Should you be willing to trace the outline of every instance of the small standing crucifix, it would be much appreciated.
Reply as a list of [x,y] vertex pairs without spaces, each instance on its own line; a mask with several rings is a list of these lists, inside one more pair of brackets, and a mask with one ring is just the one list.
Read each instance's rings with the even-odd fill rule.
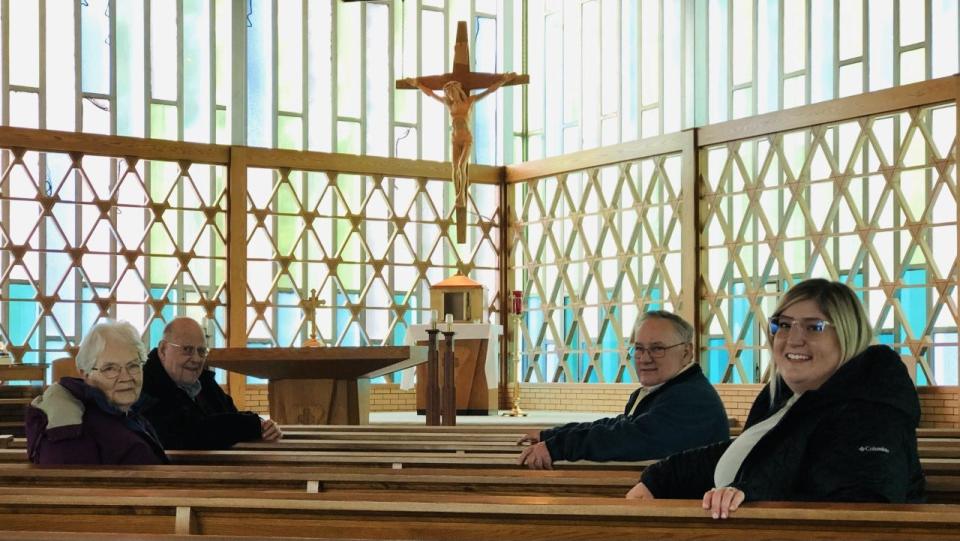
[[[455,220],[457,227],[457,242],[463,244],[466,240],[466,195],[469,182],[468,167],[473,140],[470,130],[470,115],[473,104],[503,86],[529,83],[529,77],[511,72],[504,74],[473,72],[470,68],[470,58],[467,40],[467,29],[465,21],[459,21],[457,30],[452,73],[403,79],[396,82],[396,89],[418,89],[447,107],[451,116],[452,132],[451,136],[452,146],[451,160],[452,164],[452,179],[456,193],[455,206]],[[483,92],[471,95],[469,91],[483,88]],[[436,95],[436,90],[443,90],[443,97]]]
[[308,299],[302,299],[300,303],[301,307],[304,312],[304,317],[309,323],[311,327],[311,333],[309,339],[304,342],[304,347],[323,347],[324,343],[318,339],[318,328],[316,322],[316,313],[317,308],[326,304],[326,301],[319,299],[319,292],[315,289],[311,289],[311,293]]

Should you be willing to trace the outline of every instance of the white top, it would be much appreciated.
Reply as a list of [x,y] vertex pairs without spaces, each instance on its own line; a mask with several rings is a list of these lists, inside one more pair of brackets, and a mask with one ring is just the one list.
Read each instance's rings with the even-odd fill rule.
[[[462,339],[488,339],[485,367],[487,381],[491,388],[496,387],[499,380],[498,367],[500,336],[502,332],[502,326],[494,324],[483,324],[453,323],[453,329],[455,333],[454,341]],[[417,341],[424,341],[428,339],[426,331],[432,327],[428,324],[409,325],[405,338],[406,345],[415,345]],[[407,390],[414,388],[415,382],[415,367],[402,371],[400,389]],[[446,323],[438,322],[437,326],[442,330],[446,330]],[[442,335],[438,339],[443,340]]]
[[801,395],[793,395],[778,412],[763,421],[756,424],[741,433],[726,450],[719,460],[715,469],[714,478],[714,486],[718,488],[728,486],[733,482],[745,459],[759,441],[780,421]]

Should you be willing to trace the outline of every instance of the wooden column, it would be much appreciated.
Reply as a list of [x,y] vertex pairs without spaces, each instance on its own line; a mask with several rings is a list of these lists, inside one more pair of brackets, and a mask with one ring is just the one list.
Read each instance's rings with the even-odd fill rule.
[[[246,267],[247,207],[247,159],[245,147],[231,146],[228,180],[227,237],[227,293],[227,342],[229,347],[247,347],[246,335],[247,281]],[[246,409],[245,399],[246,375],[228,372],[228,391],[238,409]]]
[[682,268],[681,287],[681,304],[677,312],[694,327],[694,358],[699,360],[699,337],[702,332],[700,319],[699,288],[700,263],[699,208],[700,198],[699,165],[696,130],[692,129],[682,132],[681,199],[680,203]]

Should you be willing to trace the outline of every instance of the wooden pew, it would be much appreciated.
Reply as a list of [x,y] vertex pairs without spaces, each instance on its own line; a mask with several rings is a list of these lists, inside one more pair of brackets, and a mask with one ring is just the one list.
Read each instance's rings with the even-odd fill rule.
[[[200,465],[116,467],[43,467],[27,464],[0,464],[0,486],[139,488],[227,488],[246,491],[277,491],[334,492],[348,490],[406,490],[424,492],[462,492],[525,495],[534,494],[622,497],[636,482],[640,474],[638,470],[565,469],[550,471],[536,471],[512,468],[414,468],[394,469],[365,465],[350,465],[315,467],[266,465],[251,468],[246,466]],[[927,495],[930,503],[960,503],[960,475],[928,475]]]
[[[281,427],[285,434],[292,432],[299,434],[304,438],[310,439],[312,433],[327,433],[332,432],[351,433],[432,434],[500,434],[519,435],[532,430],[540,430],[559,425],[497,423],[499,424],[465,424],[454,426],[427,426],[415,423],[379,423],[364,425],[282,425]],[[917,432],[918,438],[955,438],[960,439],[960,428],[918,428]],[[739,427],[731,427],[731,435],[736,436],[743,430]]]
[[277,491],[330,492],[348,490],[392,490],[469,492],[474,493],[572,495],[622,497],[636,482],[638,475],[631,471],[601,470],[532,471],[512,468],[496,469],[388,468],[356,465],[315,467],[266,465],[253,468],[242,466],[198,465],[114,467],[98,466],[74,466],[52,467],[27,464],[0,464],[0,486],[138,488],[225,488],[247,491]]
[[[197,541],[200,537],[184,534],[110,533],[102,532],[88,533],[70,532],[69,541]],[[64,532],[46,531],[22,531],[0,530],[0,541],[63,541],[65,537]],[[210,535],[201,537],[203,541],[235,541],[247,539],[252,540],[261,540],[265,537],[233,536]],[[272,536],[267,538],[271,541],[304,541],[304,537],[286,537]],[[314,540],[363,541],[355,538],[351,540],[338,537],[310,537]]]
[[741,508],[731,520],[712,520],[694,500],[665,500],[641,503],[615,498],[601,498],[446,494],[438,501],[437,495],[390,491],[323,494],[277,492],[238,497],[234,491],[148,489],[73,489],[21,488],[15,494],[0,489],[0,523],[7,530],[219,535],[224,536],[312,536],[317,534],[370,539],[392,538],[487,540],[491,539],[564,540],[588,539],[609,540],[664,538],[675,539],[875,539],[884,540],[957,538],[956,523],[960,505],[917,505],[754,503]]
[[[175,464],[261,465],[266,464],[289,465],[370,465],[398,469],[409,467],[473,468],[515,468],[516,455],[501,453],[480,453],[420,452],[366,451],[345,453],[340,451],[295,451],[239,450],[234,449],[218,451],[183,451],[173,450],[166,452]],[[620,470],[637,471],[652,461],[626,462],[556,461],[554,465],[555,469]],[[928,475],[960,475],[960,458],[921,458],[921,464]],[[25,449],[0,449],[0,463],[23,463],[27,461]]]

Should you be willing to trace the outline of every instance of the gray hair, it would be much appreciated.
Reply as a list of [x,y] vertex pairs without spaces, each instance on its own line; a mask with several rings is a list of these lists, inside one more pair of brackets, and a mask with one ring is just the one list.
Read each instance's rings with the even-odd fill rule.
[[683,343],[692,343],[694,335],[694,330],[691,324],[681,317],[671,312],[660,310],[646,312],[641,314],[637,319],[632,331],[631,341],[635,340],[636,335],[641,325],[646,321],[650,319],[662,319],[670,322]]
[[83,374],[88,374],[95,367],[97,360],[104,350],[108,340],[136,349],[138,358],[143,362],[146,357],[146,350],[139,333],[128,321],[107,321],[100,323],[91,328],[82,340],[75,360],[77,369]]

